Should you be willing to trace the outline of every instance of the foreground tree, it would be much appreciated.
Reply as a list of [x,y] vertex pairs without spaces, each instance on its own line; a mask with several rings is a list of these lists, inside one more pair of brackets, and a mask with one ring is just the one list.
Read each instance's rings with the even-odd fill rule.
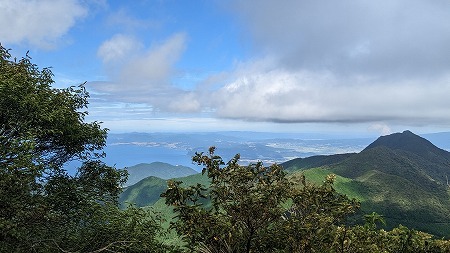
[[335,175],[328,175],[322,185],[316,185],[307,182],[303,174],[298,178],[290,178],[296,187],[292,188],[290,196],[292,204],[285,214],[285,219],[280,225],[281,231],[284,235],[283,241],[288,252],[329,252],[333,245],[338,226],[345,224],[346,218],[355,213],[361,204],[354,199],[350,199],[344,195],[338,193],[333,187]]
[[262,163],[251,164],[247,166],[238,165],[239,159],[238,155],[225,165],[221,158],[214,154],[215,149],[210,147],[209,154],[198,153],[192,160],[205,167],[202,172],[210,178],[211,182],[209,187],[198,185],[185,188],[181,186],[182,182],[170,181],[168,189],[163,195],[168,205],[172,205],[177,216],[172,225],[186,240],[191,251],[202,249],[207,252],[300,252],[319,244],[324,245],[328,241],[330,246],[333,240],[331,232],[327,229],[322,233],[324,238],[316,238],[319,230],[327,226],[331,226],[343,221],[344,216],[352,212],[357,207],[356,203],[335,192],[331,186],[332,179],[328,180],[323,186],[317,187],[307,184],[298,189],[288,180],[281,166],[275,164],[269,167],[264,167]]
[[[0,45],[0,232],[0,250],[6,252],[49,252],[72,251],[87,252],[102,249],[123,249],[132,250],[134,245],[139,242],[144,245],[133,249],[140,249],[157,246],[154,235],[158,228],[158,223],[153,219],[141,219],[145,215],[134,209],[122,211],[117,208],[117,198],[126,179],[126,172],[105,165],[99,160],[103,155],[102,150],[106,141],[107,129],[102,128],[98,122],[87,123],[83,120],[87,114],[88,94],[83,85],[62,89],[52,89],[52,72],[47,67],[41,70],[33,63],[28,55],[20,60],[12,59],[9,51]],[[69,174],[65,168],[66,163],[77,160],[81,165],[75,175]]]
[[236,252],[251,252],[257,250],[261,252],[267,252],[264,247],[264,243],[269,235],[273,221],[279,219],[282,214],[281,204],[286,200],[286,191],[288,184],[280,167],[275,165],[269,168],[264,167],[261,163],[253,164],[245,167],[238,165],[239,156],[234,157],[224,168],[224,163],[219,156],[214,155],[214,148],[211,148],[208,155],[198,154],[192,160],[206,167],[201,172],[207,174],[212,182],[208,190],[202,184],[185,188],[181,187],[181,182],[170,181],[168,189],[164,194],[167,204],[173,205],[178,219],[173,223],[173,227],[181,234],[185,236],[191,250],[197,249],[200,245],[217,250],[224,250]]

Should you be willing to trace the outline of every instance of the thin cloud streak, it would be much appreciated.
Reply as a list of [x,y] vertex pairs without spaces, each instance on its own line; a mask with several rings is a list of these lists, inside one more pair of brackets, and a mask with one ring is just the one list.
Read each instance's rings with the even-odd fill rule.
[[155,44],[146,49],[138,40],[132,37],[120,34],[114,36],[109,40],[105,41],[98,49],[98,56],[103,60],[105,68],[109,74],[110,81],[106,82],[94,82],[91,86],[93,90],[108,100],[132,103],[144,103],[156,110],[182,112],[191,112],[198,111],[200,107],[200,103],[196,100],[196,96],[190,91],[186,91],[176,87],[170,80],[179,73],[175,65],[182,55],[186,47],[186,43],[187,37],[185,33],[178,33],[173,35],[161,43]]

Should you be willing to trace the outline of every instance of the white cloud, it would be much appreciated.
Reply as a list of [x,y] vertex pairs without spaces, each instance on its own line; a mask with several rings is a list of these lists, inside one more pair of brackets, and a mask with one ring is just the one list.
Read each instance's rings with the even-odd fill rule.
[[120,62],[128,59],[126,58],[134,57],[137,52],[142,49],[142,44],[133,37],[122,34],[116,34],[110,39],[102,43],[97,52],[97,55],[101,58],[104,63],[108,64],[108,63],[112,64]]
[[132,59],[129,63],[125,65],[120,74],[120,80],[123,82],[130,82],[139,86],[138,88],[145,88],[149,86],[159,86],[162,84],[166,84],[175,72],[174,65],[179,59],[185,48],[186,36],[184,33],[179,33],[174,35],[162,43],[157,45],[155,45],[141,55]]
[[[450,91],[450,76],[440,76],[433,79],[428,79],[429,83],[425,83],[421,80],[411,79],[393,80],[377,79],[361,76],[349,76],[344,78],[329,71],[314,71],[300,70],[296,71],[267,66],[257,71],[251,67],[246,67],[248,72],[237,70],[233,81],[229,83],[215,93],[214,99],[219,117],[261,121],[290,122],[339,122],[343,123],[360,122],[392,122],[396,123],[407,122],[414,124],[422,124],[429,122],[450,124],[450,116],[446,108],[450,108],[450,100],[446,99]],[[264,66],[260,63],[255,63],[256,66]]]
[[197,112],[201,110],[201,105],[197,98],[197,95],[193,92],[189,92],[182,95],[181,94],[177,97],[169,101],[168,106],[168,107],[171,111],[187,113],[193,112]]
[[76,0],[36,0],[32,1],[22,0],[0,0],[0,23],[3,27],[0,31],[0,40],[3,43],[27,43],[42,48],[49,49],[55,46],[62,36],[66,34],[70,28],[74,26],[77,20],[87,15],[88,10]]
[[388,135],[393,133],[393,132],[390,127],[386,124],[382,123],[375,123],[371,125],[370,125],[368,130],[371,131],[378,132],[382,135]]
[[103,94],[113,101],[118,101],[130,103],[144,103],[157,109],[166,110],[171,110],[192,111],[200,106],[194,101],[183,106],[180,103],[187,100],[185,96],[193,97],[174,85],[170,82],[177,73],[175,65],[181,56],[185,48],[186,40],[186,35],[183,33],[177,33],[160,43],[145,48],[142,43],[131,37],[123,35],[115,35],[109,40],[104,42],[98,49],[98,55],[103,61],[108,74],[109,81],[93,83],[92,87],[95,91]]
[[284,1],[263,0],[259,1],[235,1],[233,10],[240,18],[246,35],[251,39],[256,52],[261,56],[237,65],[235,70],[228,76],[226,84],[216,92],[208,106],[213,106],[220,117],[258,121],[293,122],[339,122],[343,123],[366,122],[384,122],[388,124],[403,124],[416,125],[437,124],[450,125],[450,115],[446,108],[450,108],[450,100],[446,98],[450,90],[450,2],[441,0],[433,1],[408,0],[374,1],[333,0],[303,1],[290,0]]

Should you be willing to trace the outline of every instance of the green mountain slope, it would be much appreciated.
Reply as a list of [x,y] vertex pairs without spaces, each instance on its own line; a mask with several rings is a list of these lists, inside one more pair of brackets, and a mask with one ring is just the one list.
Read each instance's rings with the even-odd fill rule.
[[417,154],[421,156],[426,159],[439,159],[443,158],[448,159],[450,158],[450,153],[433,145],[431,142],[424,138],[414,134],[410,131],[407,130],[401,133],[395,133],[390,135],[382,136],[365,148],[367,150],[379,146],[383,146],[389,148],[393,150],[401,150]]
[[[339,193],[347,195],[350,198],[354,198],[360,201],[364,201],[365,199],[367,189],[360,183],[351,179],[337,175],[334,183],[334,187]],[[288,174],[288,178],[294,178],[301,174],[305,175],[307,181],[318,185],[322,184],[325,179],[327,175],[331,174],[329,170],[325,168],[322,167],[318,168],[314,168],[303,170],[297,170],[293,172]]]
[[153,204],[160,199],[159,195],[166,190],[167,186],[166,180],[156,177],[150,176],[127,188],[121,193],[119,197],[119,201],[123,207],[129,204],[134,204],[137,206],[141,207]]
[[348,178],[357,179],[370,171],[376,170],[387,174],[388,175],[394,175],[412,182],[425,190],[432,191],[441,191],[445,192],[445,186],[443,183],[444,180],[436,180],[440,178],[445,179],[445,171],[434,171],[439,167],[434,167],[432,162],[430,162],[417,155],[399,150],[393,150],[383,146],[377,146],[370,149],[366,149],[358,154],[338,163],[334,164],[328,165],[329,169],[334,173]]
[[[322,176],[331,173],[338,175],[335,187],[338,191],[361,201],[362,212],[369,213],[374,211],[385,216],[390,228],[400,224],[413,228],[423,230],[441,236],[450,236],[450,189],[447,183],[447,179],[450,175],[450,153],[435,146],[427,140],[408,131],[404,132],[380,137],[358,154],[348,154],[346,158],[341,155],[323,156],[292,160],[283,164],[288,169],[298,169],[293,173],[304,173],[309,180],[316,181]],[[315,166],[320,167],[311,170]]]
[[147,163],[143,163],[132,166],[125,169],[129,172],[128,180],[126,186],[132,185],[147,177],[152,176],[157,177],[163,179],[177,178],[197,174],[198,172],[188,167],[178,165],[176,166],[170,164],[159,162],[154,162],[149,164]]
[[[134,204],[139,207],[147,206],[152,205],[160,199],[160,194],[164,192],[167,188],[167,180],[152,176],[150,176],[141,180],[137,183],[126,188],[119,197],[119,201],[123,207],[129,204]],[[172,180],[182,181],[184,185],[193,185],[199,183],[206,185],[210,184],[208,178],[200,173],[198,173],[185,177],[175,178]]]
[[379,138],[371,144],[362,152],[378,147],[385,147],[395,152],[399,156],[403,157],[416,163],[414,169],[418,170],[422,174],[428,177],[433,181],[444,186],[447,186],[447,182],[446,177],[450,176],[450,152],[444,150],[437,147],[427,140],[408,131],[404,131],[403,133],[398,133],[387,136],[383,136]]
[[355,154],[353,153],[345,153],[347,154],[325,155],[320,155],[303,158],[298,158],[285,162],[281,164],[285,170],[290,171],[301,169],[306,169],[319,167],[339,162],[344,160],[348,158],[353,155]]

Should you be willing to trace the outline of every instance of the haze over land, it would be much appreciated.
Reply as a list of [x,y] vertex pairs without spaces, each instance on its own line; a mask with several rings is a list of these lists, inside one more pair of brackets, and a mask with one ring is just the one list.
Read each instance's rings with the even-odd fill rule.
[[39,67],[54,66],[56,86],[63,87],[86,82],[91,95],[89,120],[100,120],[113,132],[196,132],[234,130],[269,132],[329,132],[343,134],[384,134],[409,129],[417,133],[424,133],[448,131],[450,122],[450,101],[447,97],[450,91],[450,4],[447,0],[429,1],[410,0],[378,1],[282,1],[193,1],[97,1],[59,0],[45,1],[2,0],[0,6],[0,22],[8,25],[8,29],[0,29],[0,41],[4,46],[13,48],[12,54],[20,56],[28,50]]
[[164,162],[169,164],[187,166],[197,170],[202,169],[192,163],[191,159],[195,152],[206,152],[210,146],[216,146],[218,151],[226,160],[231,159],[236,153],[240,153],[242,162],[252,162],[261,161],[266,164],[281,163],[293,158],[327,154],[359,152],[376,138],[369,138],[343,139],[329,137],[324,139],[317,136],[309,136],[314,138],[310,138],[296,134],[281,134],[246,132],[218,132],[214,133],[137,133],[109,134],[108,143],[105,151],[107,155],[105,160],[109,164],[114,164],[119,168],[135,165],[139,163]]
[[[163,162],[175,165],[187,166],[199,171],[200,167],[192,163],[191,159],[195,152],[206,152],[210,146],[216,146],[219,153],[227,160],[231,159],[236,153],[240,153],[242,163],[261,161],[268,165],[275,162],[279,164],[295,158],[317,155],[325,155],[360,152],[378,137],[342,138],[338,136],[326,135],[257,133],[258,132],[218,132],[214,133],[137,133],[109,134],[107,145],[105,149],[106,155],[105,162],[119,168],[129,167],[141,163]],[[450,151],[450,133],[437,133],[433,134],[422,135],[440,148]]]

